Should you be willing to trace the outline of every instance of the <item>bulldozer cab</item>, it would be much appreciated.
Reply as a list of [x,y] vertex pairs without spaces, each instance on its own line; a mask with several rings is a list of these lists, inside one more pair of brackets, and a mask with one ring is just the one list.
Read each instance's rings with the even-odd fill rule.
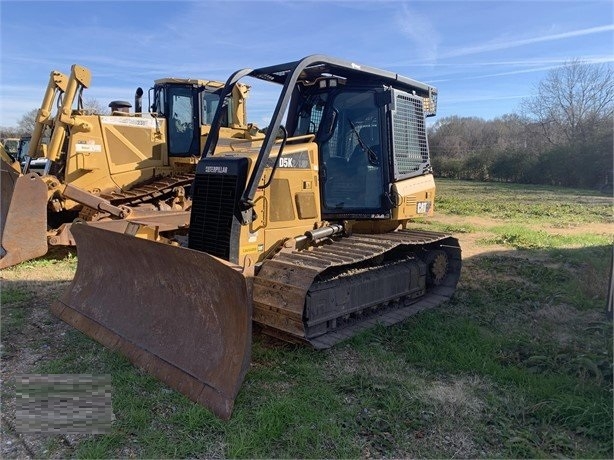
[[[199,157],[204,146],[204,139],[207,134],[220,100],[221,91],[223,84],[219,82],[189,79],[168,78],[156,80],[154,87],[150,89],[149,95],[151,112],[167,120],[168,157]],[[228,101],[225,105],[226,109],[222,114],[221,128],[243,130],[246,126],[244,100],[247,96],[248,88],[242,86],[234,89],[234,91],[227,95]]]
[[[299,235],[325,222],[360,221],[380,221],[380,231],[388,231],[409,218],[428,214],[433,208],[434,192],[425,128],[425,116],[435,115],[436,89],[428,85],[388,72],[322,56],[311,56],[300,61],[260,69],[237,71],[227,82],[224,91],[230,93],[240,79],[250,77],[283,85],[265,138],[260,145],[242,153],[235,146],[224,152],[217,149],[218,131],[224,120],[225,107],[218,108],[198,169],[194,186],[194,203],[199,212],[191,215],[189,246],[210,253],[239,264],[245,264],[245,256],[260,261],[272,246],[278,243],[283,233]],[[215,198],[221,192],[225,200],[222,207],[229,214],[221,226],[217,217],[207,214],[210,205],[213,213]],[[218,183],[221,174],[234,181],[230,191],[213,191],[213,185]],[[425,176],[429,177],[418,185],[412,179]],[[219,237],[203,239],[202,235],[211,235],[219,231]],[[207,203],[199,204],[200,196],[207,197]]]
[[205,124],[207,120],[200,120],[198,111],[202,98],[206,93],[202,87],[185,83],[164,81],[156,84],[153,89],[153,102],[150,107],[157,115],[167,119],[167,125],[168,153],[169,157],[199,156],[200,151],[200,129],[201,121]]

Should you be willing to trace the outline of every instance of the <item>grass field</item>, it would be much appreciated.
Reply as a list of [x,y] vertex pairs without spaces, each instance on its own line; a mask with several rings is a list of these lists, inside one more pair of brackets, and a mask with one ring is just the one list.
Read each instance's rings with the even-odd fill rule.
[[[324,352],[289,345],[255,334],[252,363],[229,422],[222,422],[206,411],[50,315],[47,306],[65,290],[77,264],[74,252],[61,252],[2,271],[2,458],[217,457],[258,458],[380,458],[385,457],[472,458],[613,458],[612,324],[606,320],[605,309],[614,231],[613,199],[593,192],[504,184],[489,184],[440,180],[434,218],[417,223],[418,227],[454,233],[462,243],[464,267],[456,296],[445,305],[388,328],[378,327]],[[14,376],[21,373],[88,373],[112,375],[113,431],[106,435],[24,435],[14,431]]]

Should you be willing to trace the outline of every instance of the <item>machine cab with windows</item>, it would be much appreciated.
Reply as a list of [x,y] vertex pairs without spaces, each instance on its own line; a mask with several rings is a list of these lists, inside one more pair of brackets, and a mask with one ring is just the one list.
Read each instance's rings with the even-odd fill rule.
[[[215,113],[220,102],[220,95],[224,85],[222,82],[192,79],[164,78],[155,81],[155,85],[149,91],[150,110],[153,115],[165,118],[167,122],[167,148],[169,157],[199,157],[201,153]],[[241,85],[235,88],[231,94],[227,96],[222,126],[227,131],[225,135],[233,135],[232,131],[236,131],[235,136],[242,137],[245,133],[247,126],[245,107],[245,100],[248,95],[249,87]]]
[[378,82],[374,85],[365,80],[327,76],[322,76],[313,84],[297,83],[288,116],[288,131],[294,135],[314,134],[319,152],[322,216],[327,219],[359,219],[379,217],[389,219],[392,210],[398,207],[400,196],[395,184],[410,178],[427,174],[431,169],[425,127],[425,117],[434,114],[433,105],[436,93],[434,88],[427,88],[423,95],[416,95],[414,91],[404,91]]

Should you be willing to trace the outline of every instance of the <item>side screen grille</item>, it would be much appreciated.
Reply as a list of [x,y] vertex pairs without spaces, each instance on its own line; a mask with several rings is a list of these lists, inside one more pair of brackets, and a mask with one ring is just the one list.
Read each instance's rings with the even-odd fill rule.
[[398,180],[417,175],[422,174],[424,169],[429,163],[429,157],[422,98],[393,89],[393,101],[391,113],[392,121],[392,131],[394,179]]

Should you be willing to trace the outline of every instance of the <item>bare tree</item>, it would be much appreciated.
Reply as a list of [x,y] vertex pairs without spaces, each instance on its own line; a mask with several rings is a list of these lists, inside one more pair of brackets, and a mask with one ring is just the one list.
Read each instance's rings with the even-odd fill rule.
[[[38,109],[32,109],[22,116],[17,123],[17,127],[15,130],[19,131],[20,135],[24,135],[32,133],[34,129],[36,118],[38,113]],[[109,112],[111,111],[96,99],[86,99],[83,104],[83,108],[87,113],[103,115],[111,113]]]
[[23,115],[19,120],[17,124],[20,132],[23,134],[29,134],[33,132],[35,124],[36,117],[39,109],[32,109]]
[[14,138],[19,137],[23,134],[19,128],[15,126],[9,127],[4,126],[0,126],[0,139],[10,138]]
[[543,81],[538,84],[535,95],[523,102],[523,109],[528,117],[534,119],[541,127],[544,134],[551,143],[556,145],[586,143],[600,131],[606,123],[610,123],[614,112],[614,76],[611,66],[604,64],[588,64],[578,60],[573,60],[560,67],[549,72]]
[[485,120],[475,117],[467,117],[451,116],[439,120],[430,130],[429,135],[430,137],[429,142],[432,150],[435,154],[447,157],[456,158],[464,158],[482,149],[484,145],[484,130],[487,123]]
[[93,114],[97,114],[101,115],[110,114],[110,108],[106,107],[96,99],[91,98],[85,100],[83,104],[83,108],[88,112]]

